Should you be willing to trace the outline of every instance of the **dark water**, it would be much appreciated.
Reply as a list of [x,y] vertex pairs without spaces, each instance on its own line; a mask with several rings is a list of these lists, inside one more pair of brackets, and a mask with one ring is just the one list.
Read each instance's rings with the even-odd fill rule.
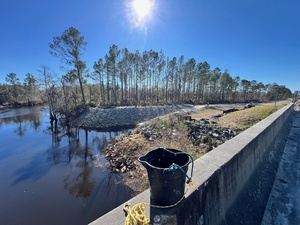
[[111,133],[79,130],[73,130],[69,136],[65,135],[57,142],[51,133],[47,110],[40,108],[25,108],[10,110],[0,110],[0,224],[71,224],[87,224],[124,202],[134,195],[133,191],[122,184],[118,175],[109,172],[107,160],[103,157],[103,148],[111,137],[115,136],[118,132]]

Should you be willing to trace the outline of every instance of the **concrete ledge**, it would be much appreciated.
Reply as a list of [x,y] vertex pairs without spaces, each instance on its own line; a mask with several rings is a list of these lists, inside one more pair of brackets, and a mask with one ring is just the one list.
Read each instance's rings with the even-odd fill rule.
[[[175,207],[168,209],[160,209],[152,208],[146,211],[152,222],[155,216],[157,221],[150,223],[154,225],[173,224],[198,224],[196,225],[211,224],[215,225],[222,224],[247,224],[251,225],[260,224],[262,219],[278,166],[281,155],[282,154],[293,118],[293,113],[294,105],[290,104],[274,113],[265,119],[195,161],[193,181],[199,188],[199,190],[189,189],[183,201]],[[118,225],[124,224],[125,218],[122,208],[124,206],[120,206],[90,224],[107,224]],[[150,192],[148,190],[130,200],[131,205],[150,201]]]
[[[91,225],[124,225],[125,218],[125,214],[123,210],[123,204],[113,210],[104,215],[98,219],[89,224]],[[142,202],[149,203],[150,195],[150,191],[148,188],[147,190],[138,195],[133,198],[129,200],[131,206],[135,206],[134,205]],[[146,212],[149,218],[149,210]]]

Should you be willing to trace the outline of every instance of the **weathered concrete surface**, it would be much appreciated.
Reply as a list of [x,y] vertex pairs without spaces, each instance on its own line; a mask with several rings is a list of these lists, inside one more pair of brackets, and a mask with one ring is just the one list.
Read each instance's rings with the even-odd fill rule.
[[262,225],[278,224],[279,225],[296,225],[300,224],[300,112],[296,112],[294,120],[289,135],[288,140],[283,153],[276,176],[276,177],[263,219]]
[[[125,219],[125,213],[123,210],[123,205],[121,205],[118,207],[89,224],[92,225],[124,225]],[[136,204],[143,202],[148,203],[149,201],[150,192],[148,188],[147,190],[136,196],[129,201],[131,206],[133,206]],[[146,213],[149,218],[149,207],[145,207]]]
[[[206,224],[219,225],[246,224],[250,225],[261,224],[261,222],[272,186],[293,118],[293,105],[289,105],[273,114],[257,124],[200,158],[203,163],[199,163],[194,179],[196,184],[200,184],[199,191],[194,192],[187,196],[178,209],[178,217],[182,224]],[[203,174],[203,169],[210,163],[218,167],[212,174]],[[197,176],[209,175],[205,181],[197,180]]]
[[[211,151],[195,161],[193,181],[197,185],[198,191],[190,187],[183,200],[175,207],[167,209],[159,209],[151,207],[149,215],[153,225],[175,224],[186,225],[208,225],[206,224],[219,225],[246,224],[251,225],[261,224],[266,205],[271,191],[280,159],[283,151],[293,118],[293,110],[294,106],[291,104],[276,112],[270,116],[222,145]],[[92,223],[93,224],[110,224],[119,225],[124,224],[125,217],[120,206]],[[145,192],[129,201],[134,205],[140,201],[150,202],[149,192]]]

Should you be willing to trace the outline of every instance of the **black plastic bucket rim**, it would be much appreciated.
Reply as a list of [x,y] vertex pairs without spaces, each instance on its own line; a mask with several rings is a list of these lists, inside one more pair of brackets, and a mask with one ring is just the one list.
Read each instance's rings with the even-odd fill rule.
[[[189,154],[176,149],[160,147],[150,151],[145,155],[139,158],[137,160],[143,164],[147,163],[146,164],[151,167],[160,170],[164,170],[168,169],[171,165],[173,163],[181,167],[184,167],[188,165],[192,162],[193,162],[193,159]],[[175,160],[175,162],[170,163],[161,161],[166,159]],[[158,165],[158,164],[162,164],[163,165]]]

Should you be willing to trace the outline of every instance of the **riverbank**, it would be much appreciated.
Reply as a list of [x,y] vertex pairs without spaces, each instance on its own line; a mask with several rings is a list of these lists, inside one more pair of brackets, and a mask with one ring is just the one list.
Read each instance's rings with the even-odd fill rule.
[[231,106],[193,106],[189,105],[179,106],[170,105],[166,106],[144,107],[123,107],[103,109],[93,109],[85,113],[71,123],[71,126],[94,130],[119,129],[122,127],[137,127],[111,140],[105,151],[105,157],[109,161],[111,171],[122,175],[124,183],[136,192],[142,191],[148,187],[147,173],[137,159],[148,152],[162,146],[163,147],[178,149],[192,155],[195,159],[232,138],[255,123],[272,113],[277,108],[273,105],[265,106],[257,106],[246,110],[242,105],[237,108],[227,108]]
[[4,103],[0,104],[0,110],[5,109],[13,109],[27,107],[32,107],[41,106],[45,104],[45,102],[39,101],[31,101],[33,102],[29,101],[30,102],[26,101],[27,102],[23,101],[25,102],[11,103]]
[[[137,128],[127,133],[112,139],[105,151],[105,156],[110,163],[111,171],[123,174],[123,182],[135,191],[140,192],[148,187],[147,173],[143,166],[138,162],[138,158],[146,154],[146,153],[159,147],[163,147],[177,149],[190,154],[195,159],[218,146],[237,135],[237,132],[229,128],[223,128],[217,125],[217,120],[211,115],[215,114],[208,114],[200,119],[194,119],[194,115],[199,115],[199,113],[192,112],[194,113],[180,111],[164,117],[154,119],[146,123],[144,123]],[[220,114],[221,110],[211,110],[206,108],[200,111],[201,114],[207,111]]]
[[268,104],[247,109],[243,107],[233,109],[233,108],[207,106],[193,110],[176,113],[163,117],[157,118],[143,124],[126,134],[120,135],[111,141],[105,152],[105,156],[110,163],[111,171],[123,174],[123,182],[132,189],[138,192],[142,191],[148,187],[148,181],[146,171],[137,159],[141,156],[145,155],[146,153],[159,147],[164,147],[176,149],[189,153],[195,159],[218,146],[237,135],[244,130],[271,114],[286,104],[275,107],[274,105]]

